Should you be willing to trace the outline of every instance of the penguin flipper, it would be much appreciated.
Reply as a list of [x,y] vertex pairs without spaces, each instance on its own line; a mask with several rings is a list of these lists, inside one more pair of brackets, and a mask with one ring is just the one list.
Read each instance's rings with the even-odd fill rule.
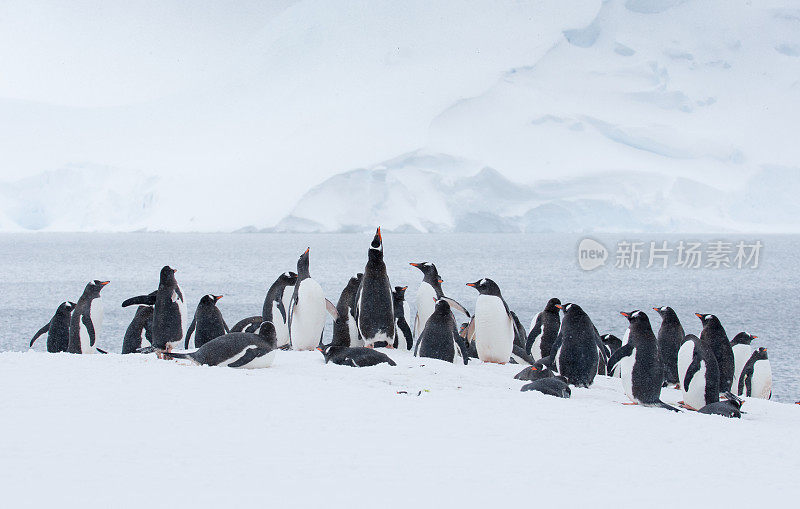
[[29,347],[32,347],[37,339],[46,332],[48,332],[51,324],[51,322],[49,322],[38,331],[37,332],[30,341]]
[[622,358],[630,356],[633,352],[634,348],[632,343],[630,342],[615,351],[608,360],[606,367],[606,372],[609,373],[613,371],[614,367]]
[[192,321],[186,334],[185,341],[184,349],[188,349],[189,347],[189,343],[191,335],[194,333],[196,326],[196,317],[194,317]]
[[336,307],[330,300],[326,298],[325,301],[326,305],[326,308],[328,312],[333,318],[335,320],[340,316]]
[[471,316],[464,306],[463,306],[454,299],[444,296],[439,299],[446,301],[451,307],[456,309],[462,313],[468,318],[471,318]]
[[281,315],[283,322],[283,323],[287,323],[287,312],[283,303],[282,300],[278,300],[277,303],[277,307]]
[[265,354],[264,349],[260,348],[249,348],[244,354],[241,358],[232,363],[228,364],[228,367],[235,368],[241,367],[249,363],[261,355]]
[[526,353],[531,354],[531,350],[536,338],[541,334],[542,330],[542,316],[541,312],[537,314],[535,323],[533,327],[527,336],[525,347]]
[[525,362],[530,365],[534,365],[535,361],[532,357],[525,352],[523,348],[516,344],[514,344],[512,350],[513,356],[517,357],[519,361]]
[[81,321],[86,328],[89,335],[90,341],[90,346],[94,346],[96,338],[95,337],[95,332],[93,324],[91,320],[88,315],[85,314],[81,316]]
[[98,348],[96,348],[97,351],[102,354],[108,354],[108,352],[102,349]]
[[406,340],[407,349],[410,350],[413,348],[413,338],[409,327],[405,319],[398,320],[398,326],[402,334],[405,336]]
[[155,305],[157,290],[147,295],[138,296],[129,298],[122,302],[122,307],[127,307],[133,305]]

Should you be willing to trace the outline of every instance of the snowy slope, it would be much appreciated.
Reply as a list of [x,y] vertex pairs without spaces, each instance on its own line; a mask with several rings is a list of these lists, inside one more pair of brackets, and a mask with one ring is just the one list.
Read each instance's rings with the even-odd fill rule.
[[[794,437],[800,421],[800,406],[748,399],[742,420],[621,405],[626,399],[618,380],[599,378],[591,389],[574,389],[571,400],[518,391],[522,383],[512,379],[519,367],[480,364],[457,366],[428,359],[421,361],[394,351],[399,366],[357,369],[324,364],[319,352],[280,352],[272,368],[256,371],[188,366],[144,356],[79,356],[32,353],[0,353],[0,379],[4,388],[0,402],[7,411],[0,423],[1,474],[4,501],[10,506],[123,507],[200,507],[272,505],[278,507],[457,507],[590,505],[594,507],[787,506],[800,494],[795,477],[800,444]],[[732,489],[725,480],[743,474],[747,481]],[[677,401],[677,391],[664,390],[664,400]]]

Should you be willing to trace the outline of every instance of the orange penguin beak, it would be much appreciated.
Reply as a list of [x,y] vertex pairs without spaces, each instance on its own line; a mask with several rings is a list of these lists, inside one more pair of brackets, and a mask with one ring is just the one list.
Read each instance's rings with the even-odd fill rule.
[[310,247],[308,247],[303,254],[305,254],[309,253],[310,249]]
[[699,313],[695,313],[695,314],[698,318],[702,318],[703,315]]
[[377,235],[379,239],[380,240],[382,241],[381,229],[380,226],[377,229]]
[[110,283],[110,281],[101,281],[100,284],[102,286],[104,286]]
[[443,283],[444,282],[443,279],[438,279],[438,281],[439,283]]
[[751,334],[751,338],[754,339],[758,339],[758,336],[752,335]]
[[474,287],[476,286],[475,283],[466,283],[466,286]]
[[224,296],[222,295],[217,295],[219,296],[214,296],[215,301],[221,300],[220,299]]
[[408,286],[404,286],[406,287],[403,287],[400,289],[404,291],[407,290]]
[[417,267],[421,266],[420,265],[419,263],[410,262],[409,264],[412,266]]
[[563,306],[560,304],[555,304],[555,306],[559,309],[563,309]]
[[627,318],[631,317],[630,316],[630,314],[626,312],[620,312],[621,315]]
[[651,308],[656,311],[659,311],[659,308],[655,307]]

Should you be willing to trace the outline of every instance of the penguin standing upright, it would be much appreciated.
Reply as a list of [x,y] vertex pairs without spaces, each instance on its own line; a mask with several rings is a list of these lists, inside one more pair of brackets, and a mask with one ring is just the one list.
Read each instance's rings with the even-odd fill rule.
[[275,355],[277,342],[274,325],[270,322],[263,322],[258,334],[246,333],[241,332],[222,335],[206,343],[194,352],[186,353],[169,352],[166,357],[182,358],[189,359],[198,365],[219,366],[248,369],[266,368],[272,365]]
[[682,386],[683,394],[683,406],[692,410],[698,410],[709,404],[719,402],[719,367],[712,348],[702,337],[695,341],[692,360],[686,372]]
[[103,307],[100,292],[110,281],[93,280],[87,284],[82,295],[77,302],[70,318],[68,352],[82,354],[106,353],[96,347],[103,321]]
[[46,346],[49,353],[67,352],[69,344],[69,329],[71,314],[76,305],[74,302],[66,301],[60,304],[50,321],[37,332],[30,341],[29,347],[32,347],[37,339],[46,332],[48,333]]
[[146,305],[142,305],[138,307],[133,319],[126,330],[123,341],[122,354],[129,354],[134,353],[141,348],[152,347],[153,310],[153,306]]
[[289,343],[288,316],[288,308],[291,300],[293,288],[297,280],[297,274],[290,271],[280,275],[270,287],[265,298],[261,314],[262,320],[272,322],[276,330],[278,348]]
[[478,358],[483,361],[504,364],[509,362],[513,350],[515,335],[515,324],[507,304],[503,298],[497,284],[492,279],[484,278],[466,285],[476,289],[479,293],[476,303],[475,312],[468,333],[468,338],[474,333]]
[[551,348],[551,357],[548,363],[555,366],[559,373],[567,378],[571,384],[584,387],[590,386],[598,372],[598,362],[606,362],[605,353],[605,348],[595,327],[590,318],[579,305],[570,303],[558,306],[564,313],[557,340]]
[[425,326],[426,321],[434,311],[436,300],[444,296],[441,285],[442,281],[434,264],[429,262],[409,263],[423,273],[423,279],[418,289],[416,299],[416,313],[413,324],[413,335],[415,341],[418,338]]
[[464,364],[468,362],[467,348],[464,340],[459,334],[458,328],[452,313],[451,307],[455,308],[469,317],[469,313],[459,304],[454,300],[443,297],[436,301],[434,313],[427,319],[425,327],[420,335],[415,348],[415,356],[438,359],[453,363]]
[[675,311],[671,307],[665,306],[652,308],[662,317],[662,322],[658,332],[658,349],[664,371],[664,381],[668,384],[675,384],[679,382],[678,369],[677,364],[678,352],[685,338],[685,332]]
[[685,378],[688,368],[692,362],[694,353],[695,345],[699,342],[699,338],[693,334],[686,335],[678,353],[677,363],[679,379],[679,386],[676,388],[683,388]]
[[184,348],[188,348],[191,337],[194,335],[194,347],[199,348],[209,341],[230,332],[220,310],[217,306],[217,302],[222,298],[222,295],[217,295],[207,294],[201,298],[186,336]]
[[772,374],[771,367],[769,362],[766,348],[760,347],[758,350],[754,351],[742,370],[737,389],[739,395],[764,399],[770,399],[772,394]]
[[394,310],[395,318],[395,327],[396,335],[394,347],[406,350],[413,350],[413,334],[406,320],[408,308],[407,304],[404,297],[407,286],[402,287],[396,286],[393,293]]
[[293,350],[315,350],[320,343],[325,323],[326,308],[336,319],[338,315],[334,306],[325,298],[321,287],[318,282],[310,277],[310,247],[298,258],[297,267],[297,281],[295,285],[289,312],[289,322],[290,340]]
[[734,356],[734,374],[732,386],[732,392],[737,393],[741,372],[753,353],[751,341],[758,338],[745,332],[740,332],[731,340],[731,345]]
[[383,257],[383,247],[380,227],[378,228],[368,250],[368,259],[357,297],[356,311],[358,330],[366,347],[379,346],[393,347],[395,338],[394,304],[391,285],[386,271],[386,267]]
[[539,312],[533,320],[527,338],[525,349],[535,359],[541,359],[549,356],[551,347],[556,340],[560,326],[559,308],[556,306],[562,304],[559,298],[551,298],[547,302],[543,311]]
[[160,271],[159,286],[157,290],[147,295],[129,298],[122,303],[123,308],[134,304],[154,306],[153,317],[153,349],[160,353],[171,351],[173,348],[180,347],[183,341],[188,324],[188,316],[184,297],[175,277],[177,270],[165,265]]
[[631,312],[620,312],[630,323],[630,332],[628,344],[616,350],[609,360],[607,365],[612,366],[619,358],[621,362],[620,374],[625,392],[632,403],[647,406],[655,406],[673,410],[678,410],[660,401],[660,396],[664,374],[659,352],[657,339],[653,332],[649,319],[645,313],[637,310]]
[[359,336],[353,309],[355,302],[357,292],[360,285],[363,274],[360,273],[355,276],[351,277],[341,294],[336,306],[338,315],[333,324],[333,339],[332,343],[336,346],[343,346],[350,347],[363,346],[363,341]]
[[712,314],[706,314],[696,313],[696,315],[701,321],[703,325],[703,329],[700,336],[701,342],[706,344],[710,347],[716,358],[719,370],[719,392],[723,393],[731,391],[734,376],[735,364],[733,352],[732,348],[725,331],[718,318]]

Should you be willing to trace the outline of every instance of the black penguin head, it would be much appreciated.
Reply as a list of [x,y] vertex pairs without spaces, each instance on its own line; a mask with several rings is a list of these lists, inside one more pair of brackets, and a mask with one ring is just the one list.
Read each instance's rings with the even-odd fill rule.
[[160,285],[173,285],[178,283],[175,278],[175,274],[177,271],[177,269],[174,269],[168,266],[164,266],[160,272]]
[[69,301],[65,301],[61,303],[57,309],[57,312],[62,312],[71,313],[74,309],[76,305],[76,303]]
[[654,310],[659,313],[659,314],[662,318],[662,319],[675,314],[674,310],[671,307],[667,306],[663,306],[659,307],[653,307],[653,311]]
[[767,352],[767,348],[763,347],[759,347],[751,356],[757,360],[767,360],[768,358]]
[[650,323],[649,318],[643,311],[637,310],[629,312],[619,312],[622,316],[626,317],[631,325],[637,324],[638,325],[645,325],[650,327]]
[[326,363],[328,363],[336,351],[342,347],[335,346],[332,342],[331,344],[324,344],[317,348],[323,355]]
[[306,279],[310,277],[310,247],[305,250],[298,260],[297,265],[297,270],[298,280]]
[[719,323],[718,319],[714,314],[710,314],[694,313],[701,321],[704,327],[715,323]]
[[402,301],[404,298],[405,291],[407,290],[407,286],[396,286],[394,289],[394,295],[395,299]]
[[436,267],[433,263],[429,262],[412,262],[409,264],[417,268],[424,274],[423,281],[427,282],[433,286],[434,288],[444,282],[439,275]]
[[683,344],[684,342],[690,341],[694,343],[699,343],[699,337],[693,334],[687,334],[684,338]]
[[479,291],[480,295],[484,295],[501,296],[500,290],[498,285],[492,280],[487,278],[483,278],[473,283],[467,283],[466,285],[474,288]]
[[85,288],[84,293],[89,296],[95,297],[99,296],[100,292],[110,281],[93,280],[88,283]]
[[380,227],[378,227],[372,241],[370,245],[370,255],[374,251],[382,254],[383,250],[381,231]]
[[546,305],[544,311],[549,312],[554,313],[552,312],[558,313],[559,309],[557,306],[561,304],[561,302],[559,298],[553,298],[549,299]]
[[296,282],[298,276],[297,273],[290,271],[282,273],[279,277],[280,282],[286,286],[293,286]]
[[451,313],[450,303],[445,299],[438,299],[434,298],[435,306],[434,314],[442,316],[445,316]]
[[264,321],[260,323],[258,335],[268,343],[273,349],[277,347],[277,337],[276,330],[274,324],[270,321]]
[[741,344],[750,345],[753,339],[757,339],[757,336],[750,334],[746,332],[739,332],[734,338],[731,343],[732,345]]
[[206,306],[215,306],[218,301],[224,296],[218,295],[207,294],[202,297],[199,304]]
[[556,307],[562,311],[563,311],[565,316],[569,313],[581,313],[583,312],[582,308],[578,305],[573,303],[566,303],[562,304],[556,304]]

